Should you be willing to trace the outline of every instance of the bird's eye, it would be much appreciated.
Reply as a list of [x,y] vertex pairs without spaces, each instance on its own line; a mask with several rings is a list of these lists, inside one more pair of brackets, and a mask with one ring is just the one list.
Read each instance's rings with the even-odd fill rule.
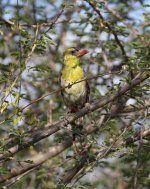
[[77,50],[72,50],[72,54],[74,54],[76,51]]
[[74,55],[74,54],[78,52],[80,50],[77,48],[72,48],[70,52]]

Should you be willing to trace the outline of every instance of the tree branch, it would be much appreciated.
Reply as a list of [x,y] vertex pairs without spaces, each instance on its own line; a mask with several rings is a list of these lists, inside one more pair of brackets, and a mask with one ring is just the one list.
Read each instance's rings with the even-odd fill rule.
[[[105,147],[101,149],[100,148],[100,152],[96,152],[93,156],[92,158],[91,158],[87,156],[83,156],[80,161],[81,162],[76,162],[75,166],[73,166],[73,168],[66,172],[66,174],[62,177],[61,182],[65,184],[70,183],[70,182],[80,171],[84,170],[84,168],[87,164],[87,162],[89,166],[90,165],[93,163],[92,168],[95,164],[95,160],[99,160],[98,161],[103,158],[105,158],[112,152],[114,152],[118,150],[119,146],[115,147],[113,146],[116,144],[120,137],[122,137],[124,133],[128,130],[128,127],[124,129],[120,135],[116,137],[110,145]],[[140,140],[140,136],[137,137],[136,135],[132,138],[135,140],[130,140],[130,143],[128,138],[124,142],[127,146],[139,140]],[[150,129],[145,129],[142,134],[142,137],[145,137],[150,135]],[[96,158],[93,158],[94,157]]]
[[[19,175],[34,169],[46,161],[47,159],[52,158],[68,148],[72,145],[72,140],[71,138],[59,144],[52,147],[48,148],[46,153],[40,153],[34,157],[28,158],[31,161],[33,161],[33,164],[21,163],[21,165],[11,169],[9,174],[5,175],[0,175],[0,182],[2,183],[9,179],[16,177]],[[86,164],[87,160],[90,162],[92,162],[96,159],[95,158],[89,159],[88,154],[88,150],[86,150],[86,152],[81,158],[79,162],[76,162],[75,166],[66,173],[63,177],[61,181],[61,182],[66,183],[70,182],[74,177]],[[99,160],[107,156],[110,152],[114,152],[114,151],[113,147],[122,135],[127,131],[129,127],[126,127],[119,136],[120,137],[116,137],[114,141],[111,145],[106,147],[102,149],[101,150],[99,153],[95,154]],[[140,140],[140,135],[137,135],[137,134],[131,138],[127,138],[124,143],[128,146],[129,145],[136,141]],[[145,137],[150,135],[150,128],[146,129],[142,132],[142,137]],[[90,134],[96,131],[98,129],[96,128],[95,128],[92,130],[88,128],[87,129],[87,134]],[[107,116],[101,121],[100,122],[100,128],[107,120]],[[118,149],[117,147],[116,151]]]
[[26,172],[27,171],[28,171],[40,165],[45,162],[48,158],[51,158],[59,154],[67,148],[72,145],[72,139],[68,139],[70,140],[67,140],[61,143],[49,148],[46,153],[40,153],[37,155],[31,158],[30,159],[31,162],[34,162],[32,163],[24,163],[26,162],[20,163],[20,165],[15,167],[11,169],[10,168],[10,172],[7,174],[0,174],[0,183],[2,183],[8,180],[9,179],[10,179]]
[[98,15],[100,19],[101,19],[103,23],[109,30],[113,35],[118,45],[119,46],[122,53],[124,57],[125,61],[128,61],[128,58],[125,51],[123,46],[114,30],[113,29],[103,17],[101,13],[94,3],[90,1],[85,0],[93,9]]
[[66,117],[62,120],[55,123],[49,125],[45,128],[39,129],[35,131],[29,133],[29,136],[22,139],[22,144],[18,144],[8,149],[5,153],[0,155],[0,160],[4,160],[5,158],[13,156],[13,155],[22,150],[47,137],[55,133],[61,129],[62,128],[66,127],[68,124],[73,122],[79,118],[84,116],[89,113],[94,111],[100,108],[103,108],[104,106],[120,97],[139,84],[148,78],[150,75],[145,72],[137,75],[131,82],[132,83],[127,84],[122,87],[115,93],[107,97],[102,100],[102,98],[100,101],[93,103],[88,106],[81,109],[80,111],[73,115],[70,115]]

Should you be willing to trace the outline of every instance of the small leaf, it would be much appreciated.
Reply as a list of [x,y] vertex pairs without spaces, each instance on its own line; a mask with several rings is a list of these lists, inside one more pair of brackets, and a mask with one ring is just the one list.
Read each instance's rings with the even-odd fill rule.
[[21,120],[22,118],[22,115],[21,115],[17,116],[17,117],[13,119],[13,123],[15,127]]
[[0,109],[0,113],[2,113],[6,110],[9,105],[9,103],[5,103],[5,105]]
[[27,160],[23,161],[26,163],[33,164],[35,163],[31,160]]
[[15,104],[18,104],[19,100],[20,94],[19,92],[16,92],[16,95]]

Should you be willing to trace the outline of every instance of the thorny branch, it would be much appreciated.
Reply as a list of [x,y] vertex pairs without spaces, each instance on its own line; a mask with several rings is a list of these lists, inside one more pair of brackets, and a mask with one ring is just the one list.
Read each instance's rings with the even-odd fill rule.
[[[52,158],[60,153],[65,150],[72,145],[72,141],[71,138],[61,143],[47,149],[47,152],[40,153],[37,155],[29,159],[34,163],[29,164],[24,162],[21,163],[21,167],[20,165],[15,167],[11,169],[10,174],[7,174],[0,177],[0,182],[2,183],[9,179],[16,177],[21,174],[23,175],[25,173],[33,170],[40,165],[46,161],[47,159]],[[75,166],[64,175],[61,181],[61,182],[66,183],[67,183],[72,180],[77,173],[85,166],[86,166],[87,162],[91,164],[93,161],[94,163],[95,158],[89,159],[89,157],[85,154],[86,155],[82,156],[79,162],[75,164]],[[110,146],[106,146],[106,147],[100,150],[100,152],[95,154],[95,155],[99,160],[105,157],[111,152],[113,152],[117,150],[117,147],[115,150],[114,146],[115,144],[119,139],[125,132],[127,129],[126,127],[125,130],[118,136],[120,137],[116,137],[114,141]],[[150,131],[148,129],[145,129],[144,133],[143,131],[143,137],[150,135]],[[129,141],[131,142],[127,144],[129,145],[138,140],[140,139],[135,136],[133,137],[135,138],[134,141]],[[125,142],[126,142],[129,140],[127,139]]]
[[132,141],[131,138],[127,138],[127,139],[123,141],[118,145],[117,142],[124,134],[128,129],[130,127],[126,127],[119,136],[116,136],[113,141],[109,146],[102,147],[98,153],[97,151],[94,155],[94,159],[92,155],[92,158],[91,158],[87,156],[83,156],[80,161],[81,162],[76,162],[75,166],[71,169],[67,171],[63,177],[62,176],[61,182],[65,184],[70,183],[70,182],[77,174],[83,170],[88,167],[88,171],[95,166],[96,162],[95,161],[96,158],[99,161],[104,158],[105,158],[112,152],[117,152],[118,149],[123,143],[127,145],[128,146],[137,141],[140,140],[140,137],[144,138],[145,137],[150,135],[150,129],[148,128],[143,131],[142,136],[136,135],[132,137]]
[[89,2],[89,4],[98,15],[103,23],[109,30],[113,35],[117,43],[120,48],[125,59],[125,61],[129,62],[128,61],[128,58],[125,51],[123,46],[118,37],[116,33],[106,20],[104,19],[100,11],[93,2],[85,0],[88,4]]
[[[24,139],[24,143],[21,145],[18,144],[9,149],[8,150],[5,154],[1,155],[1,160],[8,158],[21,150],[28,147],[36,142],[37,142],[47,137],[56,132],[63,127],[67,126],[70,122],[71,123],[80,117],[81,117],[99,108],[103,107],[110,102],[114,100],[118,97],[120,97],[124,94],[143,81],[149,77],[149,76],[144,73],[143,74],[139,74],[134,78],[130,84],[127,84],[119,89],[119,91],[108,97],[102,101],[96,103],[90,104],[90,107],[86,107],[84,108],[75,115],[68,116],[67,121],[64,119],[61,121],[50,125],[46,128],[43,131],[39,129],[39,130],[33,132],[28,138]],[[0,182],[5,182],[8,178],[12,178],[24,173],[25,172],[41,164],[47,160],[48,158],[53,157],[57,154],[60,153],[70,146],[72,145],[72,141],[69,139],[70,140],[64,142],[59,145],[57,145],[58,149],[57,151],[55,147],[54,148],[50,148],[48,152],[42,156],[40,154],[38,160],[36,160],[36,163],[30,165],[26,165],[21,167],[13,168],[9,174],[5,175],[1,175],[0,180]],[[88,131],[90,132],[94,132],[95,128],[94,130]],[[145,133],[149,134],[149,131]],[[79,168],[76,170],[79,171]],[[34,158],[30,160],[34,160]],[[54,149],[56,150],[51,150]]]
[[[23,136],[22,143],[18,144],[15,138],[11,138],[5,146],[2,146],[6,149],[6,153],[0,155],[0,159],[2,163],[5,161],[9,161],[13,160],[13,156],[20,151],[29,147],[33,145],[43,139],[44,139],[63,128],[64,128],[69,124],[81,117],[94,111],[100,112],[100,116],[104,118],[99,126],[100,127],[92,127],[89,124],[86,130],[86,135],[100,130],[111,118],[122,114],[144,109],[148,108],[149,104],[140,107],[128,109],[123,109],[123,112],[117,113],[119,112],[111,111],[113,109],[111,105],[115,99],[115,101],[125,95],[131,90],[145,80],[150,76],[146,72],[139,74],[131,81],[127,84],[119,88],[119,90],[105,98],[100,99],[100,101],[92,103],[89,106],[85,107],[74,115],[70,115],[66,117],[62,120],[55,123],[50,124],[46,127],[41,129],[33,130],[26,133],[27,135]],[[31,171],[36,169],[47,160],[50,158],[52,158],[72,146],[72,138],[68,136],[68,139],[47,149],[47,151],[43,152],[31,157],[29,161],[33,161],[32,163],[28,163],[24,161],[10,169],[8,173],[0,175],[0,181],[1,183],[5,182],[3,186],[6,186],[6,183],[12,181],[12,183],[16,182],[22,177]],[[91,164],[95,159],[89,159],[88,154],[82,156],[80,160],[76,163],[74,167],[65,174],[62,180],[63,183],[67,183],[71,181],[79,172],[86,168],[88,159]],[[128,58],[125,51],[122,43],[119,39],[114,29],[110,25],[107,21],[105,21],[99,9],[93,3],[93,1],[87,1],[92,8],[96,12],[103,23],[103,25],[107,27],[110,33],[114,36],[115,40],[120,48],[125,61],[128,62]],[[27,26],[29,25],[20,24],[20,27],[30,27],[37,29],[37,34],[39,28],[49,27],[45,32],[46,34],[55,25],[61,15],[64,11],[64,6],[62,9],[50,22],[33,25]],[[118,139],[115,138],[114,142],[110,145],[99,151],[99,153],[95,154],[98,160],[108,156],[108,154],[116,150],[114,146]],[[139,140],[144,137],[150,135],[150,129],[145,129],[142,133],[134,135],[133,137],[128,138],[123,142],[127,146]],[[22,108],[22,112],[29,106],[35,103],[48,96],[65,89],[66,88],[59,88],[59,89],[41,97],[33,101],[26,106]],[[30,58],[33,53],[36,47],[36,38],[35,40],[32,49],[27,58],[26,63]],[[4,20],[0,18],[0,22],[5,23],[9,28],[15,23]],[[111,106],[110,113],[101,112],[108,104]],[[93,78],[86,78],[84,80],[89,80]],[[123,130],[120,136],[124,134]],[[70,84],[69,87],[75,84]],[[96,75],[93,79],[97,77]]]
[[[82,79],[74,83],[67,85],[69,86],[64,87],[60,87],[60,88],[53,91],[34,100],[32,101],[28,104],[22,108],[20,108],[20,112],[22,112],[27,108],[33,104],[38,102],[47,97],[48,96],[53,95],[60,92],[65,89],[74,85],[83,81],[87,80],[87,81],[98,78],[99,77],[106,75],[110,75],[119,74],[120,72],[121,71],[118,71],[114,72],[107,73],[101,74],[99,74],[95,76],[90,77]],[[11,116],[7,118],[8,120],[9,119],[13,116],[15,115],[13,114],[11,115],[9,115]],[[6,121],[6,119],[4,120],[2,122],[1,120],[0,125]]]
[[[107,104],[113,101],[119,97],[120,97],[130,90],[132,88],[139,84],[143,81],[149,77],[149,75],[146,75],[145,72],[143,74],[139,74],[134,78],[130,84],[127,84],[119,89],[117,92],[112,95],[111,95],[108,97],[103,99],[103,101],[101,100],[98,102],[90,104],[90,106],[86,107],[85,107],[78,112],[74,115],[70,115],[62,120],[52,124],[48,125],[46,128],[42,129],[38,129],[32,132],[27,133],[30,135],[27,137],[23,138],[23,143],[21,144],[16,144],[15,141],[10,141],[10,143],[7,143],[5,147],[7,150],[7,152],[6,152],[0,156],[0,160],[4,160],[6,158],[11,157],[18,152],[26,148],[43,139],[55,133],[60,130],[60,129],[65,127],[70,123],[71,123],[81,117],[91,112],[103,107]],[[8,145],[8,150],[7,148]]]
[[51,158],[57,155],[63,151],[70,146],[71,146],[72,142],[72,140],[69,140],[65,141],[50,148],[49,149],[46,153],[39,153],[39,155],[37,155],[31,158],[30,161],[34,163],[28,163],[22,162],[21,165],[15,167],[10,170],[10,173],[6,174],[0,175],[0,183],[2,183],[9,179],[10,179],[26,172],[27,171],[28,171],[40,165],[46,161],[47,159],[51,157]]

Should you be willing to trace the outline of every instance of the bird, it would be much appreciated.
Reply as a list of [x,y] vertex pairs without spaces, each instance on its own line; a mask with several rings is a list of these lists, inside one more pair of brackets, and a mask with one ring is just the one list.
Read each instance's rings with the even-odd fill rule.
[[[63,99],[65,104],[69,109],[70,113],[75,113],[85,106],[85,105],[89,100],[89,94],[90,90],[88,82],[86,79],[86,75],[84,69],[81,67],[80,62],[81,57],[87,54],[89,50],[84,49],[80,49],[75,47],[70,47],[72,48],[68,48],[64,51],[63,58],[64,65],[61,71],[60,83],[62,88],[61,93]],[[82,135],[83,124],[82,123],[82,118],[79,119],[81,120],[75,120],[77,121],[71,123],[72,127],[73,147],[76,154],[81,154],[83,147],[82,142],[80,137],[80,151],[79,148],[76,144],[77,140],[77,137]]]
[[[83,108],[88,101],[89,99],[89,85],[87,80],[85,79],[86,75],[84,69],[81,67],[80,62],[80,58],[89,52],[85,49],[81,49],[74,47],[70,47],[72,48],[67,48],[64,52],[63,57],[64,65],[61,71],[61,75],[60,79],[61,87],[64,88],[61,92],[65,105],[69,108],[70,112],[73,113],[77,112],[82,108]],[[80,82],[77,82],[81,80],[84,80]]]

